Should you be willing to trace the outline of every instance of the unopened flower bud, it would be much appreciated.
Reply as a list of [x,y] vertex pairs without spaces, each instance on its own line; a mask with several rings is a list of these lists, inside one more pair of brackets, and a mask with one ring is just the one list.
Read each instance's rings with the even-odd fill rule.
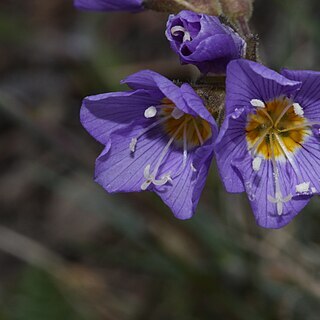
[[189,11],[183,11],[176,15],[170,15],[167,23],[166,36],[170,43],[171,47],[179,56],[182,64],[191,64],[196,65],[203,74],[212,73],[218,74],[225,73],[227,64],[232,60],[244,57],[246,44],[244,40],[231,28],[221,23],[217,17],[197,13]]

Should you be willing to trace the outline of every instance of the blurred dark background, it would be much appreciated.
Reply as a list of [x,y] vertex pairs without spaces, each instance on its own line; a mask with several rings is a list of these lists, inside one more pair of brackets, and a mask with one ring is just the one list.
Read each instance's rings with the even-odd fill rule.
[[[279,230],[264,230],[256,226],[245,195],[228,195],[223,189],[214,164],[195,217],[189,221],[178,221],[153,193],[109,195],[93,182],[94,160],[103,148],[87,134],[79,123],[79,109],[83,96],[122,89],[118,82],[127,75],[144,68],[150,68],[172,78],[191,79],[198,75],[193,67],[181,67],[164,37],[166,15],[149,12],[132,15],[125,13],[106,14],[75,11],[70,0],[1,0],[0,7],[0,297],[0,320],[101,320],[177,320],[261,320],[282,319],[320,320],[320,231],[319,199],[314,198],[306,209],[286,228]],[[298,69],[320,69],[320,0],[256,0],[252,27],[260,36],[261,59],[269,66],[278,69],[283,66]]]

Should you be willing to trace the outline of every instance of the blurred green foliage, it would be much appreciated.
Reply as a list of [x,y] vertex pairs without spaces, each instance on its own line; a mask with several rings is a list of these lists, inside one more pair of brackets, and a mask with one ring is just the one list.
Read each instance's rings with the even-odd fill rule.
[[35,268],[27,268],[23,272],[21,279],[14,298],[13,303],[9,304],[10,308],[7,308],[8,318],[18,320],[54,320],[61,319],[80,320],[84,319],[70,306],[52,278],[42,271]]

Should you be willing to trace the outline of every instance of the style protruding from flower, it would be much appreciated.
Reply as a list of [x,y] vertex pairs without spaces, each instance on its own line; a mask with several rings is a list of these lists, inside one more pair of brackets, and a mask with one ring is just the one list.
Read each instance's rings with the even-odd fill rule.
[[213,155],[213,147],[217,134],[217,126],[213,118],[204,105],[201,99],[187,83],[179,87],[164,77],[152,71],[146,70],[132,75],[123,81],[132,89],[131,91],[102,94],[85,98],[81,110],[81,122],[88,132],[97,140],[106,147],[96,161],[95,179],[107,192],[135,192],[147,190],[156,192],[171,209],[176,217],[182,219],[188,219],[193,215],[203,189]]
[[279,74],[257,63],[242,59],[230,62],[227,71],[226,94],[226,116],[217,140],[215,148],[219,170],[227,191],[232,192],[247,192],[257,222],[260,226],[268,228],[279,228],[289,223],[302,209],[314,194],[319,194],[320,186],[320,73],[309,71],[294,71],[284,70]]
[[74,5],[79,9],[83,10],[102,11],[122,11],[137,12],[143,10],[143,1],[141,0],[74,0]]
[[166,36],[170,43],[171,47],[179,56],[182,64],[191,64],[196,65],[203,74],[211,73],[222,74],[226,72],[226,67],[231,60],[240,58],[245,55],[246,45],[245,41],[231,28],[221,23],[217,17],[197,13],[185,10],[176,15],[170,15],[167,23]]

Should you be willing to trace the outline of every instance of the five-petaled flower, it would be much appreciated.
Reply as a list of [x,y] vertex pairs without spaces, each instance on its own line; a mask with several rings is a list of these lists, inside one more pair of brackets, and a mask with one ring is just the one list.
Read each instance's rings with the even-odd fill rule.
[[257,223],[261,226],[269,228],[279,228],[289,223],[309,201],[312,195],[319,194],[320,186],[320,73],[309,71],[295,71],[283,70],[281,75],[257,63],[245,60],[237,60],[230,63],[227,70],[226,97],[226,117],[222,127],[215,147],[219,170],[227,191],[232,192],[247,192]]
[[102,11],[126,11],[135,12],[143,10],[143,5],[142,0],[74,0],[74,5],[79,9],[85,10]]
[[170,15],[167,23],[166,36],[170,43],[171,47],[179,56],[182,64],[193,64],[197,66],[202,73],[206,74],[210,72],[219,74],[225,73],[227,64],[232,60],[243,57],[245,53],[246,43],[233,29],[221,23],[217,17],[197,13],[185,10],[176,15]]
[[203,189],[213,154],[213,147],[217,132],[217,125],[200,98],[187,83],[179,87],[164,77],[154,72],[146,70],[132,75],[123,81],[131,87],[132,91],[102,94],[85,98],[81,110],[81,121],[83,125],[92,136],[101,143],[105,145],[105,149],[96,161],[95,180],[109,192],[135,192],[143,190],[155,191],[171,209],[176,217],[182,219],[190,218],[193,214]]

